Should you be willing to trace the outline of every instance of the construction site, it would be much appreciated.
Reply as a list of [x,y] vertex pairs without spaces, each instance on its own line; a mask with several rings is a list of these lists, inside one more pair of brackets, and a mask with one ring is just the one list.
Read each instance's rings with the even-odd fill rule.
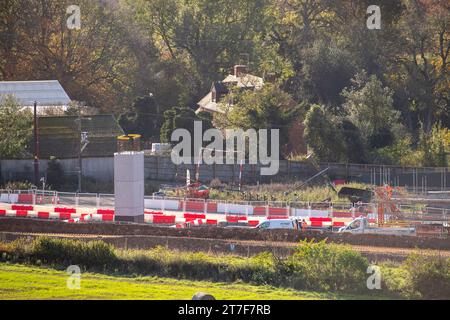
[[[373,261],[393,260],[401,261],[411,253],[418,251],[423,255],[435,253],[450,257],[449,225],[450,202],[447,191],[420,193],[398,186],[368,184],[356,187],[350,182],[330,179],[327,173],[328,169],[321,169],[311,158],[310,162],[316,169],[316,173],[303,181],[287,184],[247,185],[243,183],[246,174],[241,164],[238,183],[214,185],[202,182],[199,164],[191,175],[189,168],[184,175],[176,174],[179,182],[161,185],[159,191],[149,195],[144,195],[143,152],[136,151],[136,142],[127,145],[123,142],[133,141],[137,137],[126,137],[119,141],[119,148],[129,148],[115,155],[115,194],[73,193],[34,189],[26,190],[0,190],[0,239],[9,242],[21,237],[34,238],[43,235],[61,238],[100,239],[121,248],[149,249],[158,246],[164,246],[171,249],[243,255],[249,256],[268,251],[281,256],[290,255],[300,240],[325,240],[329,242],[349,244]],[[300,198],[301,192],[309,192],[311,186],[325,190],[325,195],[331,195],[321,201],[309,201]]]

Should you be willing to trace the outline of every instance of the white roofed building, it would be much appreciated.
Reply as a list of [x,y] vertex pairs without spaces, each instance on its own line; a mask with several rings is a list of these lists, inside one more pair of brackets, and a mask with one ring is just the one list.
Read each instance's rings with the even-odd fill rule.
[[35,102],[37,102],[38,108],[38,114],[46,114],[50,109],[52,113],[64,113],[68,108],[71,100],[61,85],[58,80],[44,80],[42,81],[0,81],[0,103],[6,96],[13,95],[23,107],[33,108]]

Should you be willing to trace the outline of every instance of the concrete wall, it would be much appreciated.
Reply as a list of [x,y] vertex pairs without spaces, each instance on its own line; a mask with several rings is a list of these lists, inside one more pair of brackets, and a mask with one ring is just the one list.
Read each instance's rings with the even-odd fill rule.
[[[415,185],[416,191],[420,191],[426,186],[425,190],[433,190],[450,189],[450,168],[421,168],[386,166],[347,164],[322,163],[321,168],[329,168],[328,175],[333,179],[340,179],[380,185],[385,181],[395,186],[407,186],[412,189]],[[274,176],[260,176],[261,166],[245,164],[243,170],[243,183],[270,182],[284,182],[290,180],[303,180],[317,173],[316,169],[310,165],[300,162],[292,162],[281,160],[279,166],[279,173]],[[196,165],[176,165],[172,163],[170,156],[145,156],[144,167],[145,179],[171,182],[176,180],[181,183],[186,174],[186,169],[190,170],[193,179],[196,171]],[[99,182],[113,182],[114,176],[114,162],[112,157],[108,158],[83,158],[83,175],[95,179]],[[33,159],[28,160],[0,160],[1,181],[14,180],[26,180],[33,181]],[[239,182],[239,164],[231,165],[224,164],[222,165],[200,165],[200,180],[208,182],[215,178],[219,179],[223,182]],[[65,159],[59,161],[65,173],[76,175],[78,171],[78,159]],[[45,175],[47,167],[48,160],[40,160],[41,175]]]
[[[113,157],[109,157],[105,158],[82,158],[83,175],[87,177],[91,177],[100,182],[112,182],[114,175],[114,164]],[[0,160],[0,169],[2,181],[13,180],[24,180],[33,181],[34,177],[34,163],[32,159],[25,160]],[[78,172],[78,158],[73,159],[66,159],[58,160],[65,174],[70,175],[76,175]],[[45,177],[47,170],[49,160],[40,160],[40,175]]]

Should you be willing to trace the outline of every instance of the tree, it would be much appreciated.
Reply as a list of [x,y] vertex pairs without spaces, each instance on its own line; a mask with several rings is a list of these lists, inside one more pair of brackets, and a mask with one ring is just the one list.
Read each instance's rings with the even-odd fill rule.
[[401,47],[395,58],[397,68],[392,69],[393,88],[395,87],[407,97],[404,101],[407,105],[409,114],[416,115],[415,124],[417,130],[419,120],[423,123],[425,132],[428,133],[432,130],[433,124],[440,118],[448,121],[450,112],[450,85],[449,66],[450,40],[449,31],[450,11],[448,1],[442,0],[433,1],[425,0],[405,1],[406,9],[399,22],[399,33],[402,37],[398,40]]
[[27,147],[32,135],[32,120],[33,118],[31,110],[22,108],[17,101],[11,96],[6,96],[0,103],[0,158],[11,158],[20,157],[26,155]]
[[320,161],[327,161],[338,162],[346,158],[346,147],[344,142],[344,138],[335,119],[331,118],[323,106],[313,105],[307,113],[304,121],[305,129],[305,139],[309,147]]
[[300,119],[303,113],[304,106],[296,104],[290,95],[282,90],[277,86],[273,84],[265,84],[261,90],[232,90],[228,97],[223,99],[223,101],[233,101],[233,104],[223,103],[219,104],[222,112],[216,114],[214,118],[214,122],[216,126],[222,129],[242,129],[244,130],[253,129],[257,130],[262,129],[280,129],[281,150],[286,147],[289,137],[289,131],[294,120]]
[[393,91],[387,87],[383,87],[381,81],[379,81],[375,75],[369,76],[364,72],[356,75],[352,80],[353,86],[343,90],[342,95],[345,100],[343,107],[343,112],[352,123],[359,129],[366,144],[372,144],[371,147],[376,148],[387,146],[393,142],[392,135],[397,136],[401,134],[402,128],[400,121],[400,113],[393,108]]
[[202,121],[202,130],[205,131],[212,127],[211,121],[211,117],[207,115],[203,114],[197,115],[192,109],[184,107],[174,107],[164,112],[164,120],[162,124],[160,134],[160,138],[161,142],[170,143],[171,139],[172,132],[177,129],[185,129],[189,131],[192,138],[194,135],[194,121]]
[[349,52],[340,48],[332,41],[322,41],[318,40],[313,44],[311,48],[305,49],[304,63],[302,68],[303,78],[303,96],[309,96],[309,100],[321,104],[326,105],[328,110],[336,114],[339,114],[339,108],[342,102],[341,91],[352,83],[349,83],[355,72],[355,69]]
[[141,134],[144,140],[146,140],[159,137],[161,126],[163,122],[163,113],[152,96],[144,96],[136,99],[131,107],[131,110],[119,117],[119,123],[126,133],[134,133]]

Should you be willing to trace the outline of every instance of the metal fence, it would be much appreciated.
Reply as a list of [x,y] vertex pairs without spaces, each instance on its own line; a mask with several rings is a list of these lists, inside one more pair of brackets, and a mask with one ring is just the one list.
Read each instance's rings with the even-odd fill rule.
[[[234,206],[240,206],[244,208],[240,214],[250,214],[244,207],[261,208],[266,208],[265,215],[269,215],[269,208],[279,208],[286,209],[287,215],[295,215],[296,210],[323,211],[327,211],[331,214],[342,213],[351,213],[351,217],[356,217],[363,215],[375,218],[378,211],[377,203],[359,203],[351,204],[343,202],[309,202],[295,201],[291,202],[281,201],[241,201],[210,199],[195,199],[172,197],[150,196],[145,196],[145,200],[163,200],[162,203],[166,201],[179,201],[182,205],[176,209],[164,209],[174,211],[203,211],[207,213],[212,203],[215,205],[220,204],[225,206],[225,214],[230,213],[229,207]],[[36,205],[53,205],[87,208],[114,208],[114,194],[90,193],[75,193],[51,191],[34,189],[26,190],[0,190],[1,197],[0,202],[7,202],[14,196],[21,195],[25,195],[26,199],[25,203]],[[396,204],[396,208],[401,212],[403,218],[408,220],[431,221],[441,221],[448,224],[450,217],[450,209],[439,207],[425,206],[419,202],[415,204]],[[187,203],[200,205],[203,210],[191,210],[185,206]]]

